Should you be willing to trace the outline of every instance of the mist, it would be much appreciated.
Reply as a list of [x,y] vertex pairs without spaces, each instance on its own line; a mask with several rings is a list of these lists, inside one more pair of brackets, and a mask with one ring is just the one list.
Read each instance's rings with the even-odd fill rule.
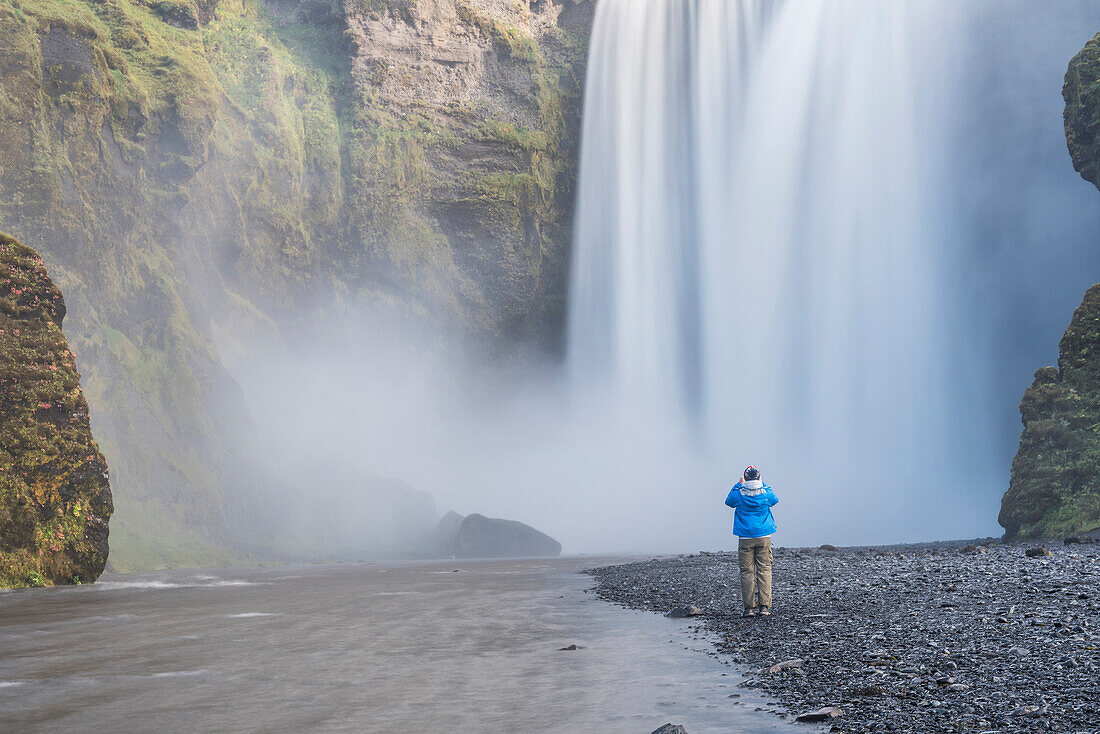
[[[672,13],[664,2],[602,1],[591,46],[565,359],[520,344],[505,359],[476,340],[407,316],[366,308],[349,315],[318,308],[319,327],[294,336],[218,347],[244,394],[255,426],[256,535],[296,553],[372,556],[402,554],[448,510],[521,520],[559,539],[566,553],[668,552],[729,547],[730,515],[721,502],[746,464],[756,464],[780,496],[778,544],[881,543],[1000,535],[995,519],[1020,430],[1016,406],[1035,369],[1055,361],[1060,333],[1100,265],[1100,211],[1094,191],[1075,174],[1065,148],[1060,91],[1066,64],[1100,21],[1100,9],[1085,1],[1040,8],[1017,2],[868,4],[864,2],[699,3]],[[628,29],[648,22],[654,38]]]

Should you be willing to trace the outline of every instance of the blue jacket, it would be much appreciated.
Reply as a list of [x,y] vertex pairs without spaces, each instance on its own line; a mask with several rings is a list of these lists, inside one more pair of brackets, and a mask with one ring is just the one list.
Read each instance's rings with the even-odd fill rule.
[[778,503],[778,499],[770,487],[761,481],[757,480],[744,483],[738,482],[731,490],[724,503],[735,510],[733,533],[741,537],[756,538],[767,536],[777,532],[777,527],[770,508]]

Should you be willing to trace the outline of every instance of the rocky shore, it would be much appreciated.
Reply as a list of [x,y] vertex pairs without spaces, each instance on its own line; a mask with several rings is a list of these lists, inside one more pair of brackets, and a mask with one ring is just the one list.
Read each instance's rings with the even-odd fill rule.
[[676,607],[694,605],[702,612],[698,619],[716,642],[713,654],[746,670],[744,686],[760,689],[783,704],[791,718],[833,706],[840,710],[828,725],[836,732],[1100,732],[1100,544],[1046,544],[1046,554],[1025,553],[1039,544],[1006,544],[990,541],[842,549],[776,548],[774,572],[774,613],[771,617],[741,618],[736,553],[702,553],[590,570],[600,598],[629,607],[663,613]]

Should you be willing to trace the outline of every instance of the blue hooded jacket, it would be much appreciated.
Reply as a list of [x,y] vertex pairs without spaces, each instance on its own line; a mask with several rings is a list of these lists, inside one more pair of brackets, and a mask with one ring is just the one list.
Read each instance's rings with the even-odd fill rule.
[[777,527],[770,508],[778,503],[778,499],[770,487],[759,480],[744,482],[738,482],[731,490],[724,503],[735,510],[733,533],[741,537],[756,538],[767,536],[777,532]]

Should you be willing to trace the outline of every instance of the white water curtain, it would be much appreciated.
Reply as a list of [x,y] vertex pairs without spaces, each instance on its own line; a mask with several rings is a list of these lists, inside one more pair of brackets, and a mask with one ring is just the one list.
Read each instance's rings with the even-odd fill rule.
[[944,298],[940,268],[944,225],[935,214],[941,192],[939,97],[952,52],[950,4],[933,0],[601,0],[592,37],[586,96],[568,331],[568,357],[573,389],[586,402],[597,396],[628,424],[685,425],[703,450],[730,451],[780,465],[806,483],[856,467],[868,481],[910,475],[947,439],[943,383],[952,355],[944,353]]

